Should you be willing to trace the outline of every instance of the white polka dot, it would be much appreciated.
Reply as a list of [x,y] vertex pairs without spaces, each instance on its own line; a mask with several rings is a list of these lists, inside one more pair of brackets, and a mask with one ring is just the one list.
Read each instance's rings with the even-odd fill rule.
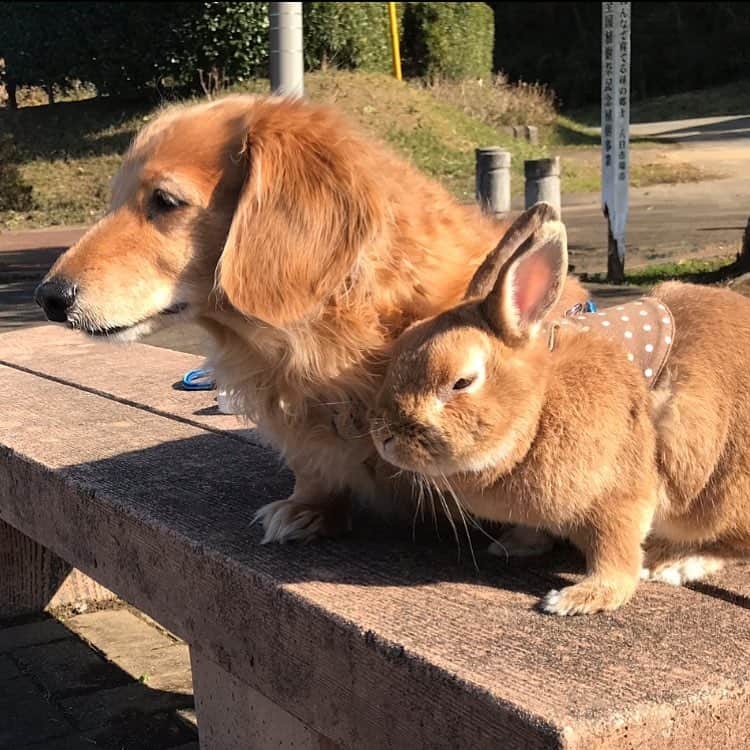
[[648,315],[648,311],[646,310],[642,310],[638,313],[642,316],[646,316]]
[[635,304],[637,305],[641,305],[644,303],[641,301],[635,301],[634,305]]
[[662,323],[664,324],[668,324],[670,323],[670,319],[666,317],[662,318]]
[[650,331],[652,330],[652,326],[650,324],[646,324],[643,326],[643,330],[646,331]]
[[634,356],[632,353],[628,353],[627,355],[627,359],[632,362],[633,360],[634,362]]
[[601,316],[605,316],[605,313],[603,312],[598,312],[597,315]]
[[632,338],[633,335],[631,331],[625,331],[624,333],[624,337],[628,339]]
[[644,370],[644,375],[647,377],[651,377],[653,374],[653,370],[650,368],[648,368]]
[[653,350],[654,348],[652,344],[649,344],[645,345],[645,351],[650,353],[654,351]]
[[660,304],[658,305],[659,309],[664,310],[666,309],[664,305],[662,304]]
[[583,315],[579,315],[578,317],[577,315],[577,319],[581,321],[585,320],[585,317]]
[[610,325],[610,322],[606,320],[605,320],[603,321],[602,322],[602,326],[607,327]]
[[619,311],[622,311],[624,308],[621,306],[619,306],[615,308]]
[[630,321],[629,320],[629,317],[625,315],[621,316],[621,321],[626,322]]
[[672,339],[670,336],[666,336],[665,338],[665,342],[666,344],[670,344],[672,343]]
[[590,327],[589,326],[585,326],[580,329],[584,332],[588,332],[590,329]]

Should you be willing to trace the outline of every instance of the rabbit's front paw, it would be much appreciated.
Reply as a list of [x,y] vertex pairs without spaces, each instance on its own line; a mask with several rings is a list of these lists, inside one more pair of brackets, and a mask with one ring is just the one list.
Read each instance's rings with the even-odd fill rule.
[[624,584],[619,586],[599,580],[588,579],[560,590],[550,590],[541,601],[540,606],[544,612],[562,616],[582,614],[590,614],[601,611],[608,611],[615,610],[630,599],[635,586]]

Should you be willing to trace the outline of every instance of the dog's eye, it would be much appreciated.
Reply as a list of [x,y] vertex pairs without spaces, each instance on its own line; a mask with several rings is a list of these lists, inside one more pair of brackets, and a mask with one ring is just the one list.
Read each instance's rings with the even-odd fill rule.
[[477,377],[469,377],[467,378],[461,378],[453,384],[453,390],[456,391],[465,390],[473,384]]
[[161,189],[156,189],[152,196],[152,206],[156,211],[163,212],[167,212],[175,209],[181,206],[185,205],[183,201]]

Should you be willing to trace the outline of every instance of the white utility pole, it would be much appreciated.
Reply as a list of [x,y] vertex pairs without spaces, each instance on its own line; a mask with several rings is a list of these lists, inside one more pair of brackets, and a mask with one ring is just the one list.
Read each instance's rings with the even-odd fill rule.
[[303,45],[302,2],[271,2],[269,6],[270,36],[270,71],[272,92],[283,96],[300,97],[304,95],[304,68]]
[[624,277],[625,245],[625,232],[628,210],[629,148],[631,33],[631,2],[603,2],[602,7],[602,83],[601,106],[602,176],[602,199],[603,211],[608,222],[608,279],[621,282]]

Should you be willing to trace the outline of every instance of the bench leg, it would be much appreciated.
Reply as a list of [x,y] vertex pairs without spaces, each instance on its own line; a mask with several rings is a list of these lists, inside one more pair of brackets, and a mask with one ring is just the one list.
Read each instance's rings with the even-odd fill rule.
[[191,659],[196,712],[201,750],[253,750],[257,748],[273,748],[277,750],[341,750],[340,746],[315,731],[295,717],[191,648]]
[[7,523],[0,521],[0,619],[35,613],[53,607],[65,605],[77,605],[91,600],[100,601],[114,598],[114,594],[68,564],[49,550],[18,531]]

